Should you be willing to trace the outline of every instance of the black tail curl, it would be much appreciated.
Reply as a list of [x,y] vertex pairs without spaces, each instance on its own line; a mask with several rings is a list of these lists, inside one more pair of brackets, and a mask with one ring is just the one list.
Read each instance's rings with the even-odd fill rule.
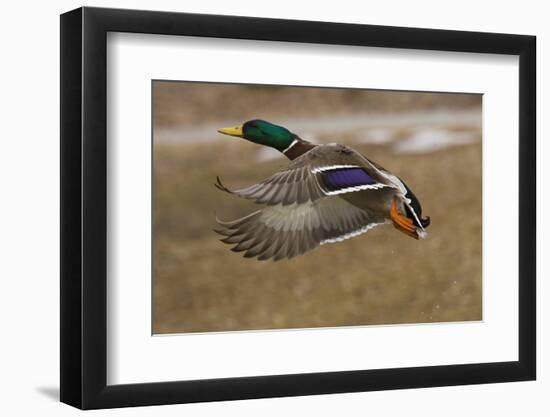
[[421,217],[420,222],[423,228],[427,228],[431,223],[431,220],[429,216],[425,217],[427,218],[422,218]]

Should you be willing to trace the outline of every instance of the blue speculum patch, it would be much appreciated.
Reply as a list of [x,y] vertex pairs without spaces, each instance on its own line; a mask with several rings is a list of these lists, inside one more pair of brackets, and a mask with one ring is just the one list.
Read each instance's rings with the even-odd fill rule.
[[350,187],[375,184],[376,182],[373,178],[369,176],[365,170],[361,168],[347,168],[343,169],[337,169],[323,172],[322,177],[325,184],[330,191]]

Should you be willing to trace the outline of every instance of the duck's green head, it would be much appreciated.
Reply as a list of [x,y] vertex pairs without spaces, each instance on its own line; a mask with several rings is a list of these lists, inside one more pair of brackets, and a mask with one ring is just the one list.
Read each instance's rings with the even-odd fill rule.
[[240,137],[261,145],[272,147],[282,152],[290,146],[297,138],[297,136],[284,127],[278,126],[263,120],[251,120],[246,122],[241,126],[218,129],[218,132],[231,136]]

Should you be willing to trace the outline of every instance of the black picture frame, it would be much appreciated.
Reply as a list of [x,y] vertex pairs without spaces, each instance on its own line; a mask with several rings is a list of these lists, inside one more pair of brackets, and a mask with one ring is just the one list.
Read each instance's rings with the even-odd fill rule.
[[[82,409],[89,409],[322,394],[532,380],[536,378],[536,147],[535,143],[536,73],[536,38],[532,36],[288,20],[84,7],[61,15],[61,367],[61,401]],[[515,55],[519,56],[519,317],[519,361],[300,374],[117,385],[107,385],[106,301],[107,297],[106,249],[107,239],[107,182],[106,41],[108,32],[120,32],[328,44]]]

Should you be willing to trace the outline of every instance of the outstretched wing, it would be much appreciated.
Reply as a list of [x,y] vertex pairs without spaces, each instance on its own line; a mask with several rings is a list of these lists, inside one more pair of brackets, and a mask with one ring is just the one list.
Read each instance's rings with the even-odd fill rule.
[[277,173],[257,184],[242,189],[234,190],[230,190],[223,185],[218,176],[216,187],[222,190],[241,197],[253,200],[257,203],[263,204],[274,205],[278,204],[287,205],[296,203],[301,204],[310,201],[314,201],[324,196],[315,176],[305,165],[301,167],[291,168]]
[[[218,177],[216,186],[222,190],[262,204],[275,205],[280,204],[284,206],[294,204],[302,204],[315,201],[328,196],[372,189],[376,190],[386,187],[396,188],[394,184],[363,156],[352,150],[340,145],[324,145],[313,149],[290,163],[288,169],[277,173],[257,184],[239,190],[230,190],[224,186]],[[337,165],[332,161],[337,160]]]
[[304,204],[296,204],[286,205],[280,204],[268,206],[240,219],[230,222],[217,221],[221,227],[217,232],[226,237],[221,242],[235,245],[232,250],[238,252],[245,252],[244,257],[256,257],[260,260],[290,258],[304,253],[326,243],[338,242],[361,234],[382,223],[386,223],[386,219],[361,209],[336,196],[330,196],[314,201],[310,201]]

